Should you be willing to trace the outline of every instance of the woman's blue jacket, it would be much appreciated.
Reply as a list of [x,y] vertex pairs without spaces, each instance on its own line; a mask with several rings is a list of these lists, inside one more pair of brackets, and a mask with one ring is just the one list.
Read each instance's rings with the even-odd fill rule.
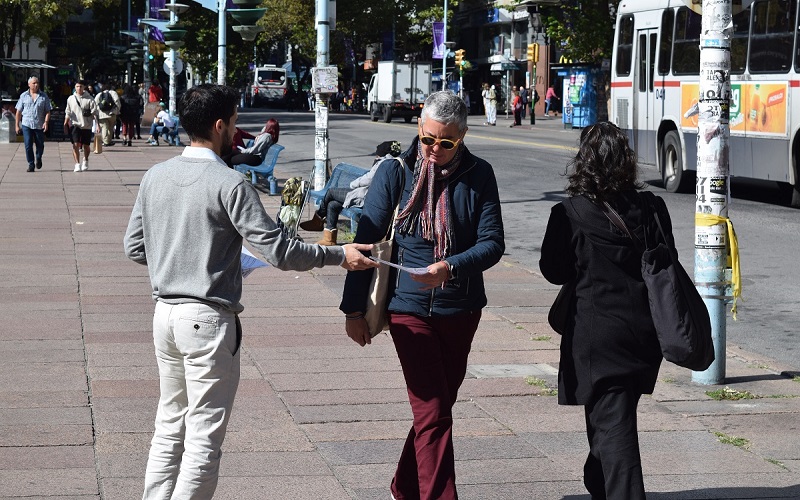
[[[498,262],[505,251],[503,224],[497,182],[491,165],[465,149],[460,166],[449,180],[450,199],[454,238],[451,254],[445,258],[451,269],[452,276],[443,289],[421,290],[422,284],[412,280],[408,273],[392,269],[388,311],[424,316],[449,315],[482,309],[487,303],[482,273]],[[366,197],[354,243],[374,243],[382,240],[389,231],[398,193],[400,193],[400,211],[406,204],[413,188],[413,169],[417,159],[418,138],[414,138],[410,148],[393,161],[385,161],[377,170]],[[392,261],[408,267],[426,267],[434,263],[433,242],[427,241],[420,236],[396,233]],[[345,313],[365,312],[369,284],[373,269],[363,271],[352,271],[347,275],[340,309]]]

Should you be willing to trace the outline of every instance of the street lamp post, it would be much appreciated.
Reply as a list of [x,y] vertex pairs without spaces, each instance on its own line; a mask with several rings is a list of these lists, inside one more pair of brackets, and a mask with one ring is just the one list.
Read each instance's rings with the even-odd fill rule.
[[171,0],[164,8],[169,14],[169,24],[164,32],[165,43],[170,49],[166,65],[169,73],[169,112],[171,116],[177,116],[177,93],[176,89],[177,61],[177,54],[176,49],[184,45],[183,39],[186,34],[186,30],[182,29],[178,22],[178,16],[189,9],[188,5],[175,3],[175,0]]
[[[443,30],[443,40],[447,41],[447,27],[448,5],[448,0],[444,0]],[[446,76],[447,58],[446,53],[443,59],[442,86],[441,90],[446,90]]]
[[531,125],[535,125],[535,100],[537,79],[537,75],[536,77],[539,55],[539,34],[542,27],[541,16],[538,11],[538,7],[534,7],[537,9],[530,16],[530,22],[534,35],[534,40],[532,44],[533,53],[529,56],[532,63],[531,76],[532,80],[529,86],[530,90],[529,101],[531,102],[530,123]]
[[219,0],[217,9],[218,13],[218,56],[217,83],[220,85],[226,85],[226,79],[227,63],[226,56],[226,46],[227,42],[226,31],[226,14],[227,0]]

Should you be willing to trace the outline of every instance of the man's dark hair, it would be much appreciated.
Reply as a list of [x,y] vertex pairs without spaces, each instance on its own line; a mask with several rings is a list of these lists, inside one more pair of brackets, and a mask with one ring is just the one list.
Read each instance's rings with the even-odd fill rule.
[[608,201],[621,191],[642,188],[642,184],[637,181],[637,155],[629,146],[627,135],[615,125],[609,122],[599,122],[584,129],[581,134],[579,151],[570,164],[573,169],[566,191],[571,196],[585,195],[597,202]]
[[233,116],[240,99],[239,92],[231,87],[212,84],[205,84],[193,87],[183,94],[178,104],[178,112],[181,125],[191,139],[202,139],[210,141],[212,137],[211,132],[217,120],[222,120],[226,122]]

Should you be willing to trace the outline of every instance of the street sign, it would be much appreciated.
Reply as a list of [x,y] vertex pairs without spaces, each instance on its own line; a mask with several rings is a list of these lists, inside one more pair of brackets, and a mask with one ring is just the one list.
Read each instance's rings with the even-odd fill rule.
[[[180,74],[184,68],[184,64],[182,60],[178,57],[176,57],[175,62],[175,74]],[[164,72],[168,74],[170,73],[169,62],[170,61],[169,57],[166,57],[163,66]]]
[[338,88],[338,69],[335,65],[330,67],[318,67],[312,68],[312,93],[327,93],[332,94],[337,92]]

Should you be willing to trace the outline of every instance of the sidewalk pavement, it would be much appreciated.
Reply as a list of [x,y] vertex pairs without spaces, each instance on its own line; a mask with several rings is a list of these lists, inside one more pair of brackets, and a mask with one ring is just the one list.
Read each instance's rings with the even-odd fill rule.
[[[151,148],[138,141],[134,147],[112,146],[91,158],[89,171],[74,174],[69,143],[47,143],[43,170],[28,174],[22,144],[0,144],[0,297],[6,325],[0,331],[0,432],[0,497],[139,499],[158,393],[158,378],[151,337],[152,302],[146,269],[125,259],[121,241],[141,177],[148,166],[179,153],[176,148]],[[380,334],[371,346],[360,348],[345,335],[338,305],[345,272],[339,267],[304,272],[283,272],[270,268],[255,271],[245,282],[243,323],[242,378],[224,447],[218,499],[389,499],[389,485],[411,418],[400,368],[390,338]],[[587,448],[582,407],[558,407],[555,396],[559,337],[548,328],[546,315],[557,289],[544,281],[533,263],[502,261],[486,273],[489,301],[473,346],[468,373],[455,408],[454,431],[459,493],[462,499],[589,499],[580,480]],[[800,383],[792,369],[728,346],[726,386],[693,385],[688,371],[664,363],[654,395],[642,398],[639,423],[645,483],[651,499],[800,499]],[[715,401],[705,393],[726,387],[755,395],[755,399]],[[288,176],[305,174],[307,161],[290,163],[280,171]],[[277,213],[278,197],[261,196],[270,214]]]

